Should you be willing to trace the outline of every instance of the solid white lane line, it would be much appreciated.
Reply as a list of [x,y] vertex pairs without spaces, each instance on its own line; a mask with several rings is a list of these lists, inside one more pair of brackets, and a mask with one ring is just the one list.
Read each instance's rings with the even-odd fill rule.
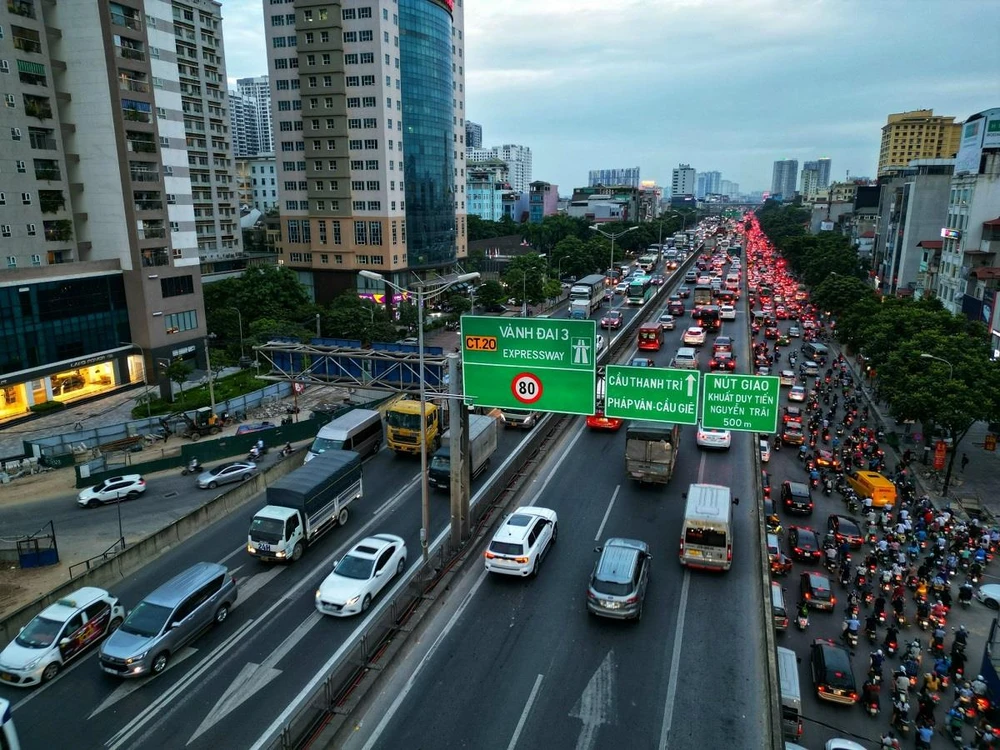
[[526,505],[530,507],[535,505],[547,487],[552,478],[556,475],[564,460],[572,451],[573,447],[585,431],[584,425],[581,425],[576,434],[566,447],[563,453],[559,458],[548,475],[543,481],[541,486],[532,498]]
[[536,679],[520,717],[512,737],[508,745],[507,750],[514,750],[521,734],[533,704],[537,696],[544,675],[539,674]]
[[[479,588],[486,579],[487,573],[484,568],[480,573],[478,578],[462,602],[416,667],[403,688],[386,711],[365,744],[362,750],[373,750],[377,745],[380,737],[414,686],[420,674],[436,653],[437,650],[448,636],[473,599]],[[251,750],[259,750],[264,745],[259,740]],[[265,735],[262,740],[269,736]]]
[[595,536],[595,541],[598,541],[601,537],[605,526],[620,490],[620,485],[617,485],[611,498],[601,523]]
[[[672,646],[672,652],[661,732],[658,746],[659,750],[667,750],[672,723],[679,675],[681,650],[690,582],[690,570],[685,567],[678,609],[677,623]],[[699,463],[698,478],[698,484],[703,483],[707,455],[703,452]]]

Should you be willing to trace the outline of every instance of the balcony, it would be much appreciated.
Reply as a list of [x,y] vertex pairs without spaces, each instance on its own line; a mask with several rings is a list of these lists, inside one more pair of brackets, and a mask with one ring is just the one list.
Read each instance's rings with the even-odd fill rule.
[[153,170],[131,169],[129,174],[133,182],[160,182],[160,174],[158,170]]
[[116,53],[120,58],[133,61],[145,61],[146,57],[145,52],[139,49],[123,45],[115,46]]
[[133,122],[152,123],[152,114],[149,112],[145,112],[122,106],[122,113],[125,120],[129,122]]
[[136,211],[159,211],[163,209],[163,202],[160,200],[136,200],[134,204]]
[[14,47],[19,50],[25,52],[38,54],[42,53],[42,46],[39,40],[24,36],[14,35],[13,40]]
[[170,258],[169,253],[166,249],[160,248],[155,249],[143,249],[141,255],[141,262],[143,267],[147,267],[166,266],[170,265]]
[[128,151],[135,153],[156,153],[156,143],[151,140],[139,139],[127,139],[127,145]]
[[34,128],[29,128],[29,141],[32,148],[40,150],[57,150],[57,142],[52,136],[53,131],[48,129]]
[[62,190],[40,190],[38,194],[40,206],[42,213],[54,213],[65,208],[65,198]]
[[38,180],[57,181],[62,179],[61,171],[58,166],[35,166],[35,178]]
[[112,25],[120,26],[141,32],[142,26],[141,22],[137,16],[133,16],[112,10],[110,16]]
[[119,86],[121,91],[125,91],[143,93],[150,93],[150,85],[145,81],[137,78],[121,77],[119,79]]
[[57,220],[53,221],[43,221],[45,241],[56,241],[63,242],[71,240],[73,235],[72,224],[69,220]]
[[27,18],[34,19],[36,18],[35,8],[33,0],[8,0],[7,5],[8,11],[12,14]]
[[145,227],[137,230],[138,239],[140,240],[159,239],[163,239],[166,235],[164,227]]

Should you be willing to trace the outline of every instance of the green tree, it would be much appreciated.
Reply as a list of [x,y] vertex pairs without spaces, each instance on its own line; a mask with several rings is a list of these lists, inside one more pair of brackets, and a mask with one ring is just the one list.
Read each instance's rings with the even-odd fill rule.
[[398,323],[406,328],[408,332],[412,333],[417,331],[418,323],[418,313],[415,303],[404,301],[397,306],[398,318]]
[[561,283],[555,279],[548,279],[543,285],[543,295],[546,300],[551,300],[559,298],[563,292]]
[[193,368],[188,363],[181,359],[175,358],[167,365],[165,373],[168,379],[179,386],[180,390],[181,403],[184,404],[185,400],[184,384]]
[[322,313],[322,330],[329,337],[361,340],[363,345],[375,341],[393,341],[396,337],[396,326],[390,318],[385,307],[371,300],[361,298],[355,292],[347,291],[333,299]]
[[446,304],[456,316],[470,312],[472,307],[472,304],[469,298],[465,295],[456,293],[448,296]]
[[488,307],[494,305],[501,304],[508,298],[502,284],[495,280],[487,280],[477,287],[475,293],[475,299],[477,304],[482,307]]
[[506,286],[508,296],[520,304],[526,301],[530,304],[537,304],[545,300],[545,296],[543,288],[546,276],[547,266],[544,258],[534,253],[530,253],[512,258],[503,277],[503,282]]
[[811,300],[822,310],[829,312],[837,319],[856,305],[875,301],[875,294],[872,287],[856,277],[837,274],[831,274],[812,290]]

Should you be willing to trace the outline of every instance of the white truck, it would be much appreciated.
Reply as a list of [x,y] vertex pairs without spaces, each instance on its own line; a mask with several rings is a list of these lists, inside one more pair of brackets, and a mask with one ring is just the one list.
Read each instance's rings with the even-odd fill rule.
[[353,451],[329,450],[317,456],[313,460],[283,477],[266,488],[266,505],[254,515],[248,534],[247,551],[250,555],[264,561],[298,561],[306,547],[331,528],[346,524],[349,516],[348,505],[363,495],[361,455]]
[[570,317],[576,319],[588,319],[593,312],[597,311],[604,300],[606,285],[604,275],[592,274],[576,281],[571,287],[569,295],[570,299]]
[[[498,437],[497,418],[486,415],[469,415],[469,450],[468,465],[470,469],[470,480],[476,478],[485,469],[498,446]],[[449,489],[451,485],[451,465],[450,430],[444,433],[441,447],[432,457],[429,469],[429,483],[439,489]]]

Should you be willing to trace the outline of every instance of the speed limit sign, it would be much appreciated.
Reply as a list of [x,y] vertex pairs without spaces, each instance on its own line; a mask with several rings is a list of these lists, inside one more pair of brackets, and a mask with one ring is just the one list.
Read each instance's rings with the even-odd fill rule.
[[514,377],[511,384],[512,393],[519,402],[526,404],[533,404],[541,398],[543,390],[541,381],[535,374],[525,372]]

